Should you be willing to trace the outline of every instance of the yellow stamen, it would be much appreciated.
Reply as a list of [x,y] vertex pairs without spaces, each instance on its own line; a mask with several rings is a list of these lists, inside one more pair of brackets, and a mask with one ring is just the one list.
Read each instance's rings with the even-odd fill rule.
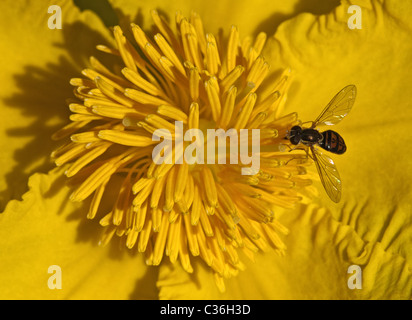
[[181,229],[181,221],[182,219],[180,215],[179,215],[174,223],[171,223],[169,227],[170,229],[168,236],[167,243],[165,251],[166,255],[169,256],[171,262],[173,263],[177,260],[179,252],[179,247],[180,241],[179,241]]
[[68,151],[62,154],[62,155],[55,159],[55,162],[56,166],[60,166],[73,159],[80,155],[82,153],[83,153],[85,149],[85,145],[83,144],[79,144],[77,145],[72,147],[68,149]]
[[138,251],[141,252],[145,252],[152,232],[152,220],[150,219],[146,219],[145,222],[144,226],[139,235],[138,244]]
[[196,228],[190,224],[189,216],[187,215],[183,215],[185,228],[186,233],[188,242],[189,249],[193,256],[197,256],[201,253],[200,252],[198,240],[196,236],[197,232],[194,230],[198,230],[200,229]]
[[[124,87],[118,84],[118,82],[112,80],[98,72],[92,69],[84,69],[82,72],[82,74],[89,78],[89,79],[94,80],[97,78],[99,78],[105,81],[106,83],[114,88],[115,88],[121,92],[125,91],[124,90]],[[94,89],[96,86],[95,82],[94,85],[88,86]]]
[[158,34],[154,36],[154,38],[160,49],[161,49],[163,53],[172,63],[183,76],[187,76],[184,68],[181,62],[173,49],[162,35],[163,34]]
[[95,217],[100,204],[100,202],[104,193],[106,185],[107,185],[108,181],[109,180],[107,180],[99,186],[94,194],[89,210],[87,216],[88,219],[94,219],[94,217]]
[[252,93],[253,94],[249,94],[246,100],[245,104],[242,108],[234,125],[234,129],[238,130],[245,127],[248,122],[254,106],[256,101],[256,94]]
[[188,175],[188,167],[187,163],[184,163],[179,165],[177,171],[177,175],[175,183],[174,196],[174,202],[176,202],[180,201],[183,195],[184,188],[186,184]]
[[260,55],[266,41],[267,37],[267,35],[263,32],[262,32],[257,35],[259,36],[257,36],[254,44],[253,47],[257,54]]
[[206,37],[205,35],[202,21],[200,17],[196,12],[192,11],[191,14],[190,21],[193,26],[194,26],[195,32],[198,36],[199,44],[201,51],[204,55],[206,51]]
[[189,75],[189,86],[190,96],[193,101],[197,101],[199,97],[199,90],[200,80],[200,76],[197,69],[193,67],[194,68],[190,68]]
[[236,66],[231,72],[227,74],[220,84],[221,87],[223,92],[226,92],[230,87],[236,83],[243,73],[245,69],[243,66],[239,65],[240,66]]
[[77,122],[89,122],[95,120],[99,120],[103,119],[101,117],[96,115],[96,116],[80,114],[73,114],[68,118],[72,121]]
[[157,112],[157,113],[161,115],[177,121],[182,121],[185,125],[187,122],[188,117],[186,113],[175,107],[166,105],[162,105],[158,107]]
[[102,130],[98,132],[98,137],[104,140],[110,141],[119,144],[129,146],[143,147],[155,144],[156,142],[151,139],[151,138],[139,135],[134,134],[130,132],[113,130]]
[[115,172],[117,168],[110,162],[106,162],[83,182],[83,184],[71,195],[70,199],[73,201],[81,201],[87,198],[91,194],[102,184]]
[[124,95],[132,99],[137,102],[147,105],[158,105],[167,104],[168,102],[163,99],[145,93],[134,89],[128,89],[125,89]]
[[156,115],[157,114],[149,114],[145,119],[146,122],[155,127],[155,128],[168,130],[170,133],[174,133],[175,131],[175,125],[169,122],[161,117]]
[[179,54],[183,53],[181,51],[180,45],[168,23],[165,21],[164,17],[160,16],[156,10],[152,10],[151,13],[154,22],[161,32],[161,34],[165,37],[169,44],[171,44],[174,51]]
[[126,39],[123,35],[121,28],[119,26],[115,26],[113,30],[114,30],[114,36],[121,56],[126,66],[134,71],[137,71],[137,69],[132,56],[128,47],[128,44]]
[[206,195],[207,200],[210,206],[215,207],[217,207],[218,202],[217,197],[217,193],[215,181],[212,172],[208,166],[203,166],[202,175],[204,186],[204,188]]
[[214,121],[217,122],[220,116],[221,110],[221,104],[218,91],[211,80],[205,82],[205,89],[208,97],[213,118]]
[[147,202],[143,202],[145,203],[141,205],[136,212],[135,219],[135,224],[134,229],[139,232],[142,230],[146,219],[147,207]]
[[237,88],[235,87],[231,87],[227,93],[227,95],[224,104],[221,118],[219,121],[219,126],[223,128],[227,128],[232,118],[233,111],[234,109],[236,96],[237,92]]
[[104,144],[96,147],[91,150],[84,155],[78,158],[70,167],[65,173],[67,177],[71,177],[78,173],[81,169],[101,155],[111,146],[111,143],[106,143]]
[[169,224],[168,217],[168,213],[163,213],[162,218],[161,225],[155,243],[154,250],[153,265],[159,265],[163,257],[163,255],[165,247],[170,223]]
[[232,26],[228,41],[227,66],[227,73],[229,73],[232,71],[236,64],[236,59],[238,50],[239,42],[239,34],[238,30],[236,26]]
[[97,86],[101,91],[104,94],[111,99],[112,99],[123,105],[128,107],[132,107],[135,103],[130,99],[129,99],[123,95],[122,91],[120,91],[105,81],[100,77],[97,77],[94,79]]
[[[144,253],[147,265],[159,265],[166,256],[172,264],[179,260],[184,270],[194,272],[191,262],[194,257],[204,260],[214,274],[217,287],[224,291],[224,278],[232,277],[244,269],[239,252],[243,251],[253,261],[255,253],[271,248],[283,255],[286,248],[281,237],[289,231],[274,218],[277,207],[290,208],[302,199],[301,190],[312,184],[305,168],[312,163],[304,151],[287,152],[287,134],[291,127],[299,123],[296,113],[281,116],[293,73],[288,69],[284,71],[278,81],[268,80],[269,65],[262,55],[267,36],[261,32],[254,41],[251,37],[241,38],[237,27],[233,26],[228,33],[215,36],[206,32],[198,13],[192,12],[188,20],[178,11],[175,17],[176,28],[172,28],[166,20],[154,9],[151,14],[156,27],[155,35],[152,39],[137,25],[131,24],[133,39],[129,39],[118,25],[113,28],[115,49],[100,45],[97,49],[114,56],[121,62],[113,71],[94,57],[90,57],[90,67],[82,71],[84,78],[73,78],[70,82],[76,100],[67,102],[72,113],[70,123],[53,135],[54,139],[67,139],[52,155],[57,166],[65,166],[65,174],[79,185],[70,198],[76,202],[91,197],[87,218],[97,218],[105,229],[100,244],[105,246],[114,235],[124,238],[126,247]],[[226,159],[226,164],[186,163],[181,157],[183,149],[196,141],[185,135],[187,129],[199,129],[204,134],[209,129],[231,129],[235,132],[257,129],[260,134],[259,148],[260,167],[256,175],[242,175],[243,170],[251,164],[230,163],[232,152],[227,147],[222,159]],[[105,197],[111,204],[111,212],[101,212],[100,208]],[[250,150],[254,141],[249,133],[247,139],[239,139],[238,144],[247,143]],[[160,153],[153,154],[159,138],[164,147]],[[183,122],[183,137],[177,122]],[[117,196],[111,197],[110,190],[117,192]],[[207,149],[207,138],[201,148]],[[185,136],[185,142],[178,143]]]
[[192,103],[190,107],[189,119],[188,124],[189,129],[199,128],[199,105],[196,103]]
[[[153,96],[159,96],[163,95],[163,92],[156,86],[142,77],[136,72],[131,69],[127,68],[122,68],[122,73],[128,80],[147,93]],[[163,98],[165,98],[164,95]]]
[[201,228],[199,229],[203,229],[204,233],[208,236],[213,236],[214,234],[211,223],[209,219],[209,217],[206,213],[205,209],[201,207],[200,212],[200,218]]

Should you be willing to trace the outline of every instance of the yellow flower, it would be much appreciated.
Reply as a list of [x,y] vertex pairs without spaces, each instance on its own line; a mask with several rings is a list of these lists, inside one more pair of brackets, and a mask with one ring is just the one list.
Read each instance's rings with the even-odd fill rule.
[[[178,11],[176,18],[177,35],[158,11],[152,10],[151,14],[158,31],[151,40],[137,24],[131,24],[131,30],[140,54],[118,25],[113,28],[116,49],[98,46],[104,52],[121,57],[121,74],[115,74],[93,57],[91,61],[92,68],[81,71],[86,78],[71,78],[78,101],[70,104],[72,122],[56,133],[53,138],[71,137],[52,154],[57,166],[71,163],[64,174],[82,183],[69,198],[74,201],[82,201],[92,196],[87,218],[92,219],[99,215],[100,203],[109,190],[119,193],[113,200],[113,208],[98,219],[105,230],[100,243],[105,246],[115,234],[123,238],[126,246],[145,253],[147,265],[160,265],[165,254],[173,264],[179,259],[184,270],[192,274],[191,257],[200,256],[213,271],[219,290],[225,291],[223,278],[229,278],[245,267],[238,255],[240,251],[252,259],[255,253],[270,246],[283,255],[286,247],[277,233],[286,234],[288,230],[274,217],[278,206],[290,208],[300,199],[301,189],[312,184],[306,176],[307,157],[287,152],[285,138],[287,130],[297,123],[297,113],[280,116],[290,82],[290,71],[286,70],[277,81],[266,83],[269,65],[261,55],[267,36],[261,32],[255,40],[247,37],[241,42],[238,29],[233,25],[226,40],[205,31],[200,17],[193,12],[188,20]],[[230,135],[230,147],[226,150],[215,129]],[[191,132],[197,132],[194,143],[185,137]],[[239,155],[250,143],[253,154],[249,159],[249,149]],[[197,142],[195,159],[192,154]],[[163,142],[156,146],[161,137]]]
[[[290,234],[281,238],[288,245],[285,256],[275,255],[272,249],[255,255],[256,263],[244,261],[246,269],[225,282],[227,292],[220,294],[215,284],[207,279],[213,277],[207,264],[210,252],[217,256],[216,243],[206,234],[202,237],[209,246],[209,253],[200,254],[206,263],[190,258],[194,273],[183,272],[178,263],[167,263],[163,260],[158,269],[144,266],[143,260],[111,242],[107,247],[96,247],[101,227],[84,219],[85,213],[92,217],[95,202],[75,203],[67,201],[72,191],[61,177],[67,167],[54,169],[47,174],[34,174],[29,181],[30,190],[23,197],[23,201],[10,201],[1,217],[1,243],[2,298],[153,298],[157,296],[164,299],[258,298],[411,298],[411,291],[408,204],[411,197],[407,150],[403,152],[408,136],[407,119],[411,114],[407,107],[410,91],[407,87],[411,66],[407,55],[412,51],[408,38],[411,26],[407,17],[411,10],[408,6],[397,8],[392,1],[366,2],[359,3],[362,9],[362,30],[350,30],[347,25],[349,4],[343,3],[331,12],[314,10],[317,15],[301,14],[277,26],[269,25],[279,11],[286,17],[293,17],[294,10],[274,6],[272,11],[258,4],[238,23],[227,19],[228,11],[210,4],[206,8],[194,3],[193,7],[202,17],[205,30],[216,32],[219,25],[230,31],[230,24],[237,24],[241,34],[258,34],[264,28],[269,37],[262,54],[278,76],[290,65],[296,76],[288,92],[288,98],[283,115],[298,113],[301,120],[313,120],[333,95],[346,84],[355,83],[358,88],[358,96],[354,109],[338,128],[348,144],[347,155],[334,157],[343,180],[344,188],[341,205],[332,204],[322,191],[310,204],[303,204],[294,209],[284,209],[278,220],[290,229]],[[89,11],[81,14],[69,4],[61,2],[68,21],[82,21],[97,27],[98,34],[82,28],[86,23],[78,22],[64,25],[60,33],[49,34],[50,30],[43,31],[60,57],[50,54],[41,67],[50,72],[45,73],[29,66],[35,62],[26,61],[29,74],[24,77],[14,76],[25,93],[37,82],[31,76],[34,70],[48,79],[43,94],[56,104],[51,79],[74,78],[86,64],[84,57],[96,54],[87,43],[91,34],[104,35],[97,44],[105,42],[105,51],[116,47],[100,21]],[[75,86],[88,84],[89,90],[76,90],[79,97],[93,93],[100,99],[125,88],[98,67],[97,60],[93,60],[85,75],[97,81],[71,80]],[[179,196],[188,203],[198,199],[206,201],[205,211],[227,194],[237,200],[241,197],[228,188],[207,194],[203,187],[212,183],[217,178],[201,166],[199,176],[193,176],[192,190],[198,190],[199,198],[184,192]],[[108,128],[88,128],[93,133],[74,136],[74,140],[99,138],[101,144],[121,142],[118,133],[111,135],[115,121],[102,121]],[[17,177],[22,178],[33,170],[51,168],[28,156],[20,164],[15,158],[1,167],[10,179],[13,168],[26,169]],[[208,70],[200,75],[208,81],[231,60],[223,60],[220,69],[195,58],[199,53],[182,50],[184,56],[193,58],[187,69]],[[158,121],[144,115],[126,117],[125,124],[158,125],[161,118],[172,114],[170,107],[155,108]],[[115,28],[117,48],[127,68],[124,72],[136,81],[128,56],[134,52],[124,41],[119,28]],[[7,139],[4,150],[12,157],[14,145],[21,149],[28,140],[18,142],[13,121],[5,122]],[[63,289],[51,290],[47,285],[49,265],[60,265],[63,273]],[[118,227],[110,216],[111,230],[134,241],[124,226],[138,220],[137,214],[119,213],[122,218]],[[209,264],[218,275],[240,267],[229,246],[224,258],[219,260],[224,266]],[[64,123],[57,113],[36,115],[37,119],[43,119],[49,130],[40,131],[39,138]],[[362,271],[362,289],[349,289],[349,265],[358,265]],[[230,229],[231,221],[217,211],[209,217],[210,226]],[[172,262],[176,259],[173,242],[157,241],[163,233],[159,232],[149,259],[153,265],[157,242],[166,248]],[[29,126],[23,133],[34,136],[42,121],[32,126],[24,117],[8,112],[8,118]],[[9,80],[5,82],[10,91],[5,96],[6,107],[26,101],[18,95]],[[110,212],[119,193],[115,190],[107,190],[111,193],[100,202],[99,210]],[[92,107],[86,103],[71,106],[72,110],[88,112],[86,116],[102,116],[103,108]],[[136,13],[135,7],[126,1],[112,1],[113,7],[123,10],[124,16]],[[118,146],[106,161],[123,153],[126,158],[137,150],[131,146]],[[46,49],[21,41],[27,48],[24,54],[49,53]],[[82,175],[86,180],[73,196],[81,200],[92,179]],[[222,121],[216,104],[210,103],[209,120]],[[120,185],[136,174],[135,170],[126,163]],[[168,62],[163,59],[165,74],[166,82],[180,74],[172,72]],[[179,173],[191,180],[188,169],[178,165],[173,180],[179,182]],[[199,94],[199,106],[212,99],[214,93],[205,91]],[[189,123],[197,109],[196,105],[185,104]],[[19,12],[11,4],[1,13],[9,17]],[[136,91],[130,95],[119,104],[136,103]],[[181,8],[172,8],[160,3],[158,8],[187,10],[187,4],[175,3]],[[78,53],[81,47],[72,37],[84,39],[85,55]],[[24,156],[42,145],[36,138]],[[190,84],[180,97],[194,97]],[[247,217],[256,211],[239,210],[240,214]],[[152,214],[152,223],[162,224],[161,219]],[[279,134],[285,128],[270,122]],[[176,78],[177,90],[181,90],[182,78]],[[247,184],[239,184],[241,190],[254,188]],[[142,29],[150,27],[144,15]],[[66,68],[68,64],[76,64],[77,71]],[[182,263],[184,269],[191,271],[188,263]],[[223,73],[215,77],[221,82],[224,78]],[[153,51],[143,63],[149,64]],[[129,131],[136,130],[143,134],[140,128],[130,127]],[[9,47],[7,51],[12,58],[13,47]],[[61,149],[54,156],[65,156]],[[105,77],[115,82],[108,86]],[[222,282],[217,275],[217,283],[222,289]],[[9,74],[21,74],[20,68]],[[233,17],[240,13],[233,7]],[[18,53],[15,61],[26,55]],[[44,100],[34,100],[39,107]],[[277,247],[283,248],[282,242],[276,242]],[[96,79],[93,69],[101,75]],[[219,2],[222,8],[230,4]],[[226,173],[222,180],[231,179]],[[185,209],[181,203],[176,208]],[[5,71],[13,69],[7,65]]]

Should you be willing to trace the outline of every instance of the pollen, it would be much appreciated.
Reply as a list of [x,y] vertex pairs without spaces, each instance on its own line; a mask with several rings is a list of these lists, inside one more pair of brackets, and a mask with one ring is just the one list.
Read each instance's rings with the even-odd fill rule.
[[[282,208],[291,208],[304,197],[305,189],[312,183],[306,174],[307,157],[288,152],[286,136],[287,129],[298,123],[297,113],[282,114],[293,73],[288,69],[283,71],[276,80],[268,79],[270,64],[261,56],[267,37],[263,32],[254,39],[247,37],[242,39],[238,28],[234,26],[225,34],[214,35],[206,33],[199,15],[193,12],[188,19],[178,12],[172,25],[155,11],[151,11],[155,32],[148,33],[134,23],[126,33],[118,26],[113,28],[114,48],[98,45],[97,49],[116,61],[116,67],[107,67],[95,57],[90,58],[90,66],[82,72],[83,77],[71,79],[75,98],[68,104],[71,111],[70,123],[54,134],[53,138],[62,140],[62,145],[51,154],[57,166],[66,166],[65,174],[77,185],[71,196],[72,201],[90,201],[87,219],[97,219],[104,230],[100,244],[105,245],[114,237],[118,237],[126,247],[145,255],[147,265],[158,266],[167,258],[172,263],[180,263],[184,270],[193,273],[193,259],[200,259],[210,268],[219,289],[224,290],[224,281],[244,269],[243,258],[254,260],[255,253],[271,249],[282,256],[287,248],[281,239],[289,232],[278,220],[277,212]],[[241,171],[249,166],[242,163],[180,163],[176,162],[177,144],[173,145],[168,161],[159,164],[153,160],[153,151],[160,140],[154,138],[158,129],[168,130],[172,141],[178,140],[175,122],[180,121],[185,129],[199,129],[204,132],[208,129],[260,130],[260,169],[252,175],[243,175]],[[231,157],[227,150],[226,160]]]

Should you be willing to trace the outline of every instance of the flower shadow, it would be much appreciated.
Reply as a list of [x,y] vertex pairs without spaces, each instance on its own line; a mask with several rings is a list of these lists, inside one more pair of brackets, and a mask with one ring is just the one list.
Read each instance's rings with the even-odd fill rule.
[[[23,123],[18,123],[13,127],[6,130],[6,134],[12,138],[21,138],[29,141],[14,151],[13,157],[15,165],[3,176],[8,186],[7,190],[0,191],[0,210],[3,210],[8,201],[12,199],[21,199],[22,195],[28,190],[27,181],[30,175],[36,172],[46,173],[55,166],[50,159],[50,154],[60,143],[52,140],[51,135],[68,122],[70,111],[65,103],[66,99],[73,97],[73,89],[69,82],[70,77],[80,77],[82,68],[86,67],[89,56],[96,53],[95,43],[107,44],[103,36],[82,23],[78,22],[71,24],[66,24],[61,31],[50,31],[54,32],[63,32],[63,43],[53,43],[53,47],[63,49],[64,54],[60,55],[56,62],[51,62],[42,67],[34,65],[23,66],[23,72],[12,76],[17,89],[15,93],[3,99],[2,103],[5,108],[19,109],[21,115],[28,119]],[[80,50],[73,39],[76,33],[81,33],[83,38],[87,37],[94,40],[88,47]]]
[[285,14],[277,12],[273,13],[270,17],[260,23],[256,28],[253,34],[256,37],[261,31],[265,32],[269,35],[273,35],[276,31],[280,24],[287,20],[292,18],[301,13],[311,13],[315,15],[319,15],[326,14],[330,12],[340,5],[340,0],[302,0],[297,2],[292,13],[288,14]]

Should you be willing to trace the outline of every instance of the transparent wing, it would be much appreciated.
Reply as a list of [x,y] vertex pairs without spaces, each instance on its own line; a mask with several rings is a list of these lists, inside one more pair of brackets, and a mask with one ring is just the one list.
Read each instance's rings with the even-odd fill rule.
[[350,111],[354,103],[356,96],[357,90],[355,85],[348,85],[335,95],[333,98],[314,122],[313,123],[313,127],[320,125],[334,125],[342,120]]
[[341,197],[341,180],[337,169],[332,159],[326,155],[321,152],[320,150],[313,146],[311,146],[310,149],[321,181],[323,185],[326,192],[332,201],[339,202]]

